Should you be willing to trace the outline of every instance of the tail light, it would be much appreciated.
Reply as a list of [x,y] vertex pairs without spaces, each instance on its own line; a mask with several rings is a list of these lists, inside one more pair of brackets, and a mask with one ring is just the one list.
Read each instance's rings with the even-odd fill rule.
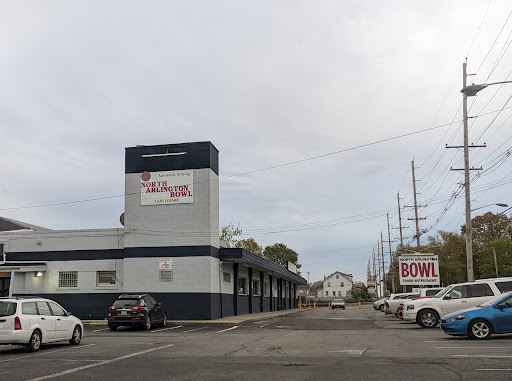
[[22,330],[22,328],[20,320],[18,316],[16,316],[14,322],[14,329],[17,330]]
[[389,308],[389,305],[387,301],[385,303],[386,308]]
[[145,307],[143,306],[137,306],[133,308],[133,310],[138,311],[144,311],[145,309]]
[[111,307],[113,306],[109,307],[109,311],[115,311],[116,309],[116,307]]

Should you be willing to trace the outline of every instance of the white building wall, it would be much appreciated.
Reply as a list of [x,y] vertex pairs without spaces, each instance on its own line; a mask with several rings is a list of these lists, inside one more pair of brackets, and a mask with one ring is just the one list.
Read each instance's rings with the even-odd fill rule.
[[210,168],[193,170],[193,203],[186,204],[154,205],[141,205],[140,189],[141,185],[141,173],[135,173],[125,174],[125,215],[124,219],[126,232],[125,247],[193,246],[207,245],[219,248],[220,244],[219,235],[219,200],[218,177]]

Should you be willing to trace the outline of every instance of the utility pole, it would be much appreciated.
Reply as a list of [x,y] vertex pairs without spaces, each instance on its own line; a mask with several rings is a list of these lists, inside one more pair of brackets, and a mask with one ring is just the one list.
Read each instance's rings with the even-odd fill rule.
[[390,230],[389,217],[389,213],[387,213],[388,234],[389,251],[390,257],[390,268],[391,272],[392,288],[392,293],[396,292],[395,291],[395,287],[394,270],[392,254],[391,241]]
[[[467,97],[476,95],[478,91],[489,85],[481,86],[475,85],[478,89],[469,92],[463,91],[463,115],[464,139],[463,146],[446,146],[446,148],[463,148],[464,156],[464,168],[462,169],[450,168],[451,170],[464,171],[465,206],[466,222],[466,250],[467,274],[468,282],[474,281],[473,257],[472,248],[472,229],[471,210],[470,187],[470,170],[480,170],[483,168],[469,168],[469,148],[485,148],[487,145],[469,145],[468,119],[467,102]],[[467,87],[467,63],[463,62],[463,90]],[[509,83],[507,82],[497,82],[500,83]]]
[[[382,263],[383,281],[383,289],[386,290],[386,287],[385,264],[384,249],[383,234],[381,230],[381,241],[382,259]],[[384,292],[385,294],[385,291]]]
[[400,200],[399,193],[397,193],[398,209],[399,222],[400,238],[400,253],[403,249],[403,237],[402,230],[401,217]]
[[383,298],[383,290],[382,283],[381,266],[380,247],[380,243],[381,242],[377,241],[378,247],[377,254],[377,258],[378,276],[379,274],[378,282],[381,298]]
[[421,248],[420,247],[420,239],[419,224],[419,220],[423,220],[427,218],[419,218],[418,215],[417,194],[416,191],[415,168],[414,167],[414,159],[412,162],[412,172],[413,184],[414,200],[415,218],[413,219],[407,219],[410,220],[415,220],[416,226],[417,251],[418,252],[420,252]]

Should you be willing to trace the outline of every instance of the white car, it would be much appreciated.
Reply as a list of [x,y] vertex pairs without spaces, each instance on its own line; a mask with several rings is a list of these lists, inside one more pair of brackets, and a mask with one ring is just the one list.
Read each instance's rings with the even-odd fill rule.
[[340,308],[345,309],[345,303],[343,299],[334,299],[331,303],[331,309]]
[[387,314],[396,314],[401,304],[405,301],[419,296],[421,294],[417,293],[400,293],[396,294],[391,294],[389,297],[385,302],[384,312]]
[[492,278],[457,284],[448,286],[433,297],[408,301],[404,303],[403,318],[404,321],[415,321],[424,328],[433,328],[437,326],[441,317],[460,310],[478,306],[494,296],[508,291],[512,291],[512,278]]
[[51,300],[37,297],[4,297],[0,299],[0,344],[10,344],[26,346],[27,350],[32,352],[39,350],[42,344],[66,341],[73,345],[79,345],[83,334],[83,325],[81,321],[55,302]]

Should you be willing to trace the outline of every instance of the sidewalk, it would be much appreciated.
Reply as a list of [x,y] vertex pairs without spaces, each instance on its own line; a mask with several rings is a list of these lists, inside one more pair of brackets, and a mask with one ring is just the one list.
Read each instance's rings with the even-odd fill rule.
[[[256,313],[234,316],[230,316],[212,320],[168,320],[166,324],[177,325],[197,325],[220,326],[227,326],[240,325],[249,322],[264,320],[270,320],[274,318],[291,315],[294,315],[306,311],[306,309],[293,309],[289,310]],[[101,320],[101,321],[83,320],[82,323],[94,326],[107,326],[107,320]]]

